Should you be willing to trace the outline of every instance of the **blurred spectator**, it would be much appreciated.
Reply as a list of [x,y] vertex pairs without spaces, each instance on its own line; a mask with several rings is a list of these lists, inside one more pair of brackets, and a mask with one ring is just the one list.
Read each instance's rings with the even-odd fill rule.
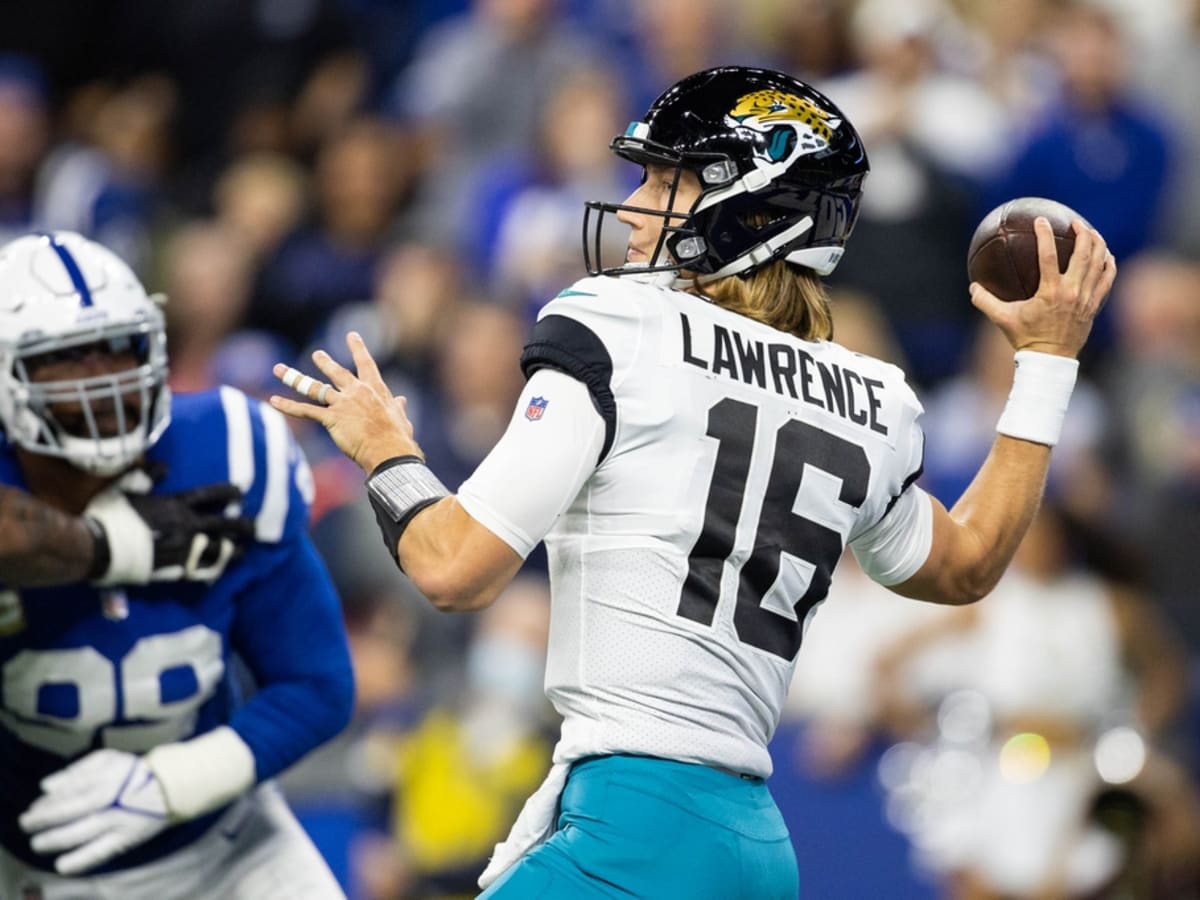
[[1169,125],[1179,142],[1166,192],[1166,209],[1162,226],[1157,235],[1165,246],[1200,260],[1200,106],[1193,92],[1179,86],[1200,84],[1200,0],[1182,0],[1180,5],[1185,17],[1170,39],[1155,47],[1155,52],[1139,55],[1141,86],[1148,97],[1170,117]]
[[[1026,140],[1009,169],[995,184],[986,207],[1017,196],[1044,196],[1063,202],[1084,216],[1103,235],[1119,264],[1147,246],[1158,229],[1172,147],[1163,124],[1148,112],[1145,101],[1131,94],[1128,35],[1122,31],[1119,18],[1098,0],[1065,0],[1058,4],[1048,32],[1048,43],[1061,75],[1061,96]],[[1089,341],[1090,359],[1111,348],[1112,332],[1110,313],[1102,310]]]
[[845,73],[853,67],[855,62],[851,47],[849,31],[851,4],[845,0],[759,0],[749,5],[756,13],[752,34],[758,43],[772,55],[774,67],[807,81],[818,83]]
[[399,203],[407,184],[408,172],[398,161],[403,159],[399,134],[382,120],[362,118],[334,136],[322,149],[316,166],[316,208],[313,220],[291,234],[266,264],[260,286],[262,292],[251,308],[250,324],[278,332],[298,347],[305,345],[338,305],[371,297],[377,267],[392,234]]
[[1112,399],[1112,461],[1122,490],[1113,518],[1127,539],[1136,543],[1146,558],[1147,575],[1156,598],[1162,602],[1194,655],[1200,658],[1200,611],[1195,600],[1195,587],[1200,577],[1200,443],[1200,265],[1158,256],[1138,259],[1122,273],[1123,291],[1114,301],[1118,338],[1118,351],[1103,381]]
[[292,104],[290,120],[290,135],[294,152],[304,158],[353,124],[354,117],[362,110],[368,89],[369,74],[366,59],[357,50],[347,49],[329,55],[318,62],[304,80]]
[[193,222],[176,231],[167,242],[162,255],[162,278],[168,300],[166,308],[168,344],[172,367],[169,383],[173,391],[198,391],[214,386],[213,358],[218,346],[240,326],[250,297],[252,271],[246,246],[221,226],[208,222]]
[[34,218],[42,227],[74,230],[109,246],[137,270],[144,270],[149,260],[152,228],[165,209],[164,178],[173,153],[171,129],[178,106],[175,85],[163,75],[143,75],[120,87],[95,82],[81,89],[72,108],[77,139],[60,142],[45,161],[39,175]]
[[639,118],[656,98],[665,84],[671,84],[691,73],[716,65],[735,61],[743,65],[765,62],[765,52],[741,41],[736,24],[740,18],[738,8],[725,0],[624,0],[618,7],[629,31],[631,55],[622,70],[631,87],[631,118]]
[[369,100],[373,106],[387,102],[387,92],[399,74],[409,64],[421,36],[440,20],[466,12],[471,0],[405,0],[399,4],[394,0],[341,0],[342,5],[349,11],[356,45],[362,49],[370,64]]
[[1008,111],[1012,128],[1007,140],[1011,145],[1014,137],[1026,135],[1042,118],[1057,89],[1058,77],[1044,45],[1043,36],[1051,5],[1047,0],[1009,0],[1001,4],[994,0],[967,0],[963,5],[968,26],[974,30],[970,70],[993,98]]
[[437,357],[454,318],[454,311],[466,289],[461,267],[453,255],[426,244],[404,242],[390,248],[378,267],[376,282],[370,301],[342,304],[324,326],[311,348],[323,347],[345,366],[353,365],[345,345],[345,334],[357,330],[364,338],[386,381],[394,392],[405,394],[413,421],[425,421],[426,407],[436,406]]
[[[494,292],[510,297],[528,310],[529,318],[565,284],[584,276],[579,253],[584,202],[595,198],[625,196],[637,185],[627,182],[630,169],[608,150],[608,141],[625,127],[623,98],[616,80],[601,70],[578,69],[556,85],[539,119],[539,142],[532,153],[484,169],[483,185],[470,214],[474,233],[472,256],[483,261],[485,277]],[[620,243],[610,251],[622,257],[627,236],[616,233]]]
[[852,19],[853,46],[865,65],[861,70],[824,83],[823,88],[858,126],[868,150],[872,168],[853,242],[830,283],[856,288],[880,298],[912,368],[909,375],[923,387],[954,372],[974,313],[967,298],[964,260],[974,221],[979,186],[994,173],[1005,152],[1010,124],[1002,108],[973,81],[940,69],[938,36],[946,29],[951,12],[940,0],[896,4],[886,0],[863,0]]
[[[1143,770],[1156,737],[1180,709],[1186,684],[1182,653],[1151,605],[1133,591],[1080,565],[1087,536],[1051,501],[1042,507],[1010,570],[993,593],[979,603],[901,637],[884,655],[878,682],[889,702],[910,709],[898,671],[933,645],[969,639],[971,652],[956,686],[936,708],[937,732],[923,750],[898,749],[884,767],[908,757],[908,763],[883,774],[892,791],[894,820],[911,833],[923,863],[946,878],[954,898],[1083,898],[1111,889],[1130,870],[1138,835],[1118,835],[1093,816],[1097,802],[1112,785],[1136,794],[1135,779]],[[1153,802],[1171,802],[1173,820],[1195,806],[1194,786]],[[1192,864],[1186,857],[1163,861],[1173,871]],[[927,732],[908,733],[918,741],[930,740]]]
[[427,411],[441,418],[441,423],[429,427],[429,414],[421,419],[422,444],[438,477],[448,485],[460,485],[490,450],[508,425],[524,382],[523,374],[517,364],[527,331],[524,321],[512,311],[497,304],[477,301],[459,304],[449,319],[437,359],[437,408]]
[[835,341],[849,349],[904,368],[908,365],[902,350],[891,329],[881,303],[874,297],[847,289],[836,289],[831,291],[830,297]]
[[0,59],[0,239],[7,241],[29,230],[32,220],[33,187],[36,173],[49,139],[49,116],[47,86],[41,67],[33,60],[16,55],[2,55]]
[[491,607],[481,613],[465,661],[467,679],[462,696],[454,704],[433,709],[399,746],[396,770],[394,815],[398,854],[412,879],[406,890],[396,884],[378,897],[410,896],[433,900],[476,896],[476,878],[496,843],[503,838],[528,794],[537,787],[549,763],[553,744],[552,713],[542,693],[549,622],[549,593],[545,579],[528,577],[515,580]]
[[456,244],[466,229],[466,205],[475,192],[481,164],[502,154],[529,150],[535,144],[539,120],[553,90],[570,71],[596,57],[598,50],[562,16],[559,0],[473,0],[469,13],[438,23],[421,41],[412,64],[399,77],[392,106],[398,116],[418,129],[423,179],[415,227],[424,237]]
[[257,267],[269,259],[285,238],[300,224],[306,213],[308,201],[308,172],[288,156],[264,153],[243,155],[229,165],[219,177],[214,188],[215,217],[237,237]]
[[168,71],[180,88],[180,116],[178,138],[190,171],[200,166],[212,172],[214,161],[224,159],[232,140],[245,134],[245,119],[255,110],[264,111],[281,104],[284,109],[320,60],[350,45],[350,28],[340,0],[206,0],[202,3],[161,3],[154,0],[121,0],[111,6],[105,25],[115,58],[134,65]]
[[[387,589],[383,584],[342,580],[337,586],[342,597],[356,685],[355,714],[345,731],[287,772],[280,782],[297,816],[351,899],[371,896],[374,881],[391,874],[385,870],[391,862],[390,811],[395,749],[410,733],[433,701],[412,661],[411,650],[418,635],[410,599]],[[368,860],[373,868],[363,869]]]

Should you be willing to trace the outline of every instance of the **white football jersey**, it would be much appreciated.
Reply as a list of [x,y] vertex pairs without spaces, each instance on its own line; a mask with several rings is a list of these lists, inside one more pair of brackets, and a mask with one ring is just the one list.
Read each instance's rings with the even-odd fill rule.
[[562,369],[585,383],[607,426],[600,461],[573,502],[546,536],[554,595],[546,692],[564,719],[558,761],[598,754],[635,753],[702,763],[765,777],[772,771],[767,745],[778,723],[807,613],[828,591],[831,573],[846,543],[877,523],[920,471],[924,442],[916,420],[922,408],[898,368],[825,341],[806,342],[686,293],[630,279],[588,278],[577,283],[543,308],[521,361],[528,375],[542,367]]

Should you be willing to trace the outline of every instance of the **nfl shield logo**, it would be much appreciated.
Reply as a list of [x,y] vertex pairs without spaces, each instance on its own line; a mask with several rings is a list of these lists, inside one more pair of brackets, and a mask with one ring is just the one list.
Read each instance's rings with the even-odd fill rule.
[[104,617],[111,621],[122,621],[128,618],[129,614],[128,600],[124,591],[118,589],[102,591],[101,596],[101,610]]
[[535,421],[541,419],[548,404],[548,400],[542,397],[535,397],[530,400],[525,412],[525,416],[528,420]]

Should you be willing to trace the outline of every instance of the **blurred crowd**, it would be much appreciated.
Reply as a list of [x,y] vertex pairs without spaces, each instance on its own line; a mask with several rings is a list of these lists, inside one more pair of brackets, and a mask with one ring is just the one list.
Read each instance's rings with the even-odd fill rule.
[[[1008,577],[978,608],[944,611],[877,590],[846,560],[801,652],[790,718],[776,743],[779,804],[803,823],[806,783],[833,790],[859,774],[873,785],[856,803],[903,838],[910,891],[894,880],[887,897],[965,897],[1200,897],[1200,599],[1200,114],[1200,0],[175,0],[45,0],[7,6],[0,36],[0,239],[41,228],[72,228],[111,246],[166,295],[173,389],[186,392],[228,382],[260,397],[272,390],[271,362],[306,362],[317,345],[344,357],[347,329],[363,333],[393,390],[404,394],[433,471],[455,489],[503,431],[523,383],[516,360],[537,309],[580,275],[583,201],[623,199],[640,174],[608,153],[607,142],[679,76],[724,61],[779,67],[824,89],[862,132],[873,164],[857,229],[832,283],[840,342],[904,365],[926,406],[925,487],[950,506],[987,451],[1011,380],[1011,350],[968,304],[964,256],[976,222],[1004,198],[1045,195],[1074,207],[1105,235],[1122,271],[1089,345],[1042,516]],[[475,874],[546,767],[556,724],[540,697],[548,608],[543,559],[536,554],[510,592],[485,614],[451,617],[432,612],[381,551],[358,474],[317,431],[299,430],[318,484],[312,529],[342,594],[360,685],[354,725],[285,779],[293,803],[354,899],[470,897]],[[864,897],[850,866],[821,897]],[[794,824],[803,875],[831,863],[805,855],[802,823]]]

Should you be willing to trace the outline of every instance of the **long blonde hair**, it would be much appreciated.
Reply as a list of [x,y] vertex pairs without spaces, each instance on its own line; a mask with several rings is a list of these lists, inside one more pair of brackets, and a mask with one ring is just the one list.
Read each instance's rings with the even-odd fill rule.
[[718,305],[806,340],[832,339],[833,323],[828,291],[814,271],[778,259],[744,278],[736,276],[723,278],[703,286],[700,291]]

